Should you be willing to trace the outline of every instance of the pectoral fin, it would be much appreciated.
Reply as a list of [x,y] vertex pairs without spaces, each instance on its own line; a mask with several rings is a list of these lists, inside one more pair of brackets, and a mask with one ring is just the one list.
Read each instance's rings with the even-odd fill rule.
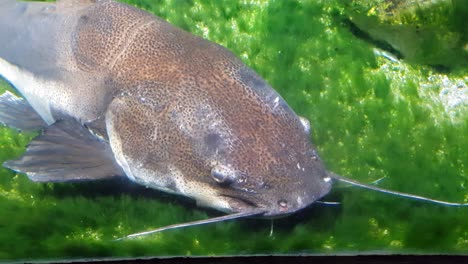
[[24,173],[33,181],[44,182],[58,182],[88,180],[98,180],[118,176],[124,176],[124,173],[116,162],[108,142],[102,140],[94,135],[85,127],[75,120],[66,120],[64,121],[59,121],[48,127],[44,130],[43,134],[34,139],[28,146],[26,152],[20,159],[5,162],[4,166],[13,170]]
[[25,131],[29,131],[38,130],[46,126],[46,124],[43,120],[28,103],[25,99],[22,98],[15,95],[9,91],[5,91],[0,97],[0,122],[10,127],[15,128],[19,130]]

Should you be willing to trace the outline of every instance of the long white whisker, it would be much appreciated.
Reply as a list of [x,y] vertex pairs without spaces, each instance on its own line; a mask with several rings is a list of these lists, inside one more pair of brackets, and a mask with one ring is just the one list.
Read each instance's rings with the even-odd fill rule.
[[274,226],[274,219],[270,219],[270,230],[269,237],[272,237],[273,236]]
[[315,201],[315,203],[323,204],[328,205],[340,205],[341,203],[342,202],[338,202],[322,201],[317,201],[319,200]]
[[433,199],[421,196],[406,193],[395,191],[385,189],[374,186],[372,186],[355,181],[336,174],[329,172],[328,174],[331,178],[339,181],[348,183],[353,185],[372,190],[384,193],[396,195],[401,197],[405,197],[434,203],[439,204],[451,206],[468,206],[468,203],[456,203]]
[[387,177],[388,176],[384,176],[380,178],[376,180],[375,180],[369,184],[375,185],[379,183],[381,181]]
[[176,224],[171,225],[152,230],[131,234],[120,238],[114,240],[116,241],[143,236],[160,232],[172,229],[187,227],[200,225],[219,222],[236,219],[254,216],[260,215],[265,213],[265,211],[253,211],[247,212],[237,213],[201,220],[191,222]]

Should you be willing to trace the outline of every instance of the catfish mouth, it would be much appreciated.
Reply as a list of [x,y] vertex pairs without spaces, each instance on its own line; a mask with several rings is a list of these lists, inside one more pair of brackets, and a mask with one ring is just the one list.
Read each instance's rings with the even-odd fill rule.
[[227,194],[223,194],[219,196],[221,196],[229,199],[229,203],[231,207],[231,211],[225,213],[232,214],[243,213],[256,212],[255,218],[270,219],[276,219],[285,217],[293,214],[309,206],[310,204],[300,208],[291,207],[291,208],[278,206],[278,208],[265,205],[268,203],[257,203],[251,200],[249,200],[243,197]]
[[264,206],[260,206],[259,204],[240,196],[237,196],[229,194],[221,194],[220,196],[228,199],[229,201],[230,209],[231,213],[252,212],[254,211],[257,212],[263,211],[265,214],[267,211]]

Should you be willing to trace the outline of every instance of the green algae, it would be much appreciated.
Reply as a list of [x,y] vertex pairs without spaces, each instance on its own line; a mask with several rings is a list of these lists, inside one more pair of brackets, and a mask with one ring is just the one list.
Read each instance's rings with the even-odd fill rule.
[[[133,0],[126,1],[149,11],[184,29],[226,46],[274,86],[296,112],[311,121],[313,140],[329,170],[368,183],[386,177],[377,183],[381,187],[452,201],[467,202],[468,128],[467,67],[458,67],[456,73],[444,72],[416,60],[394,60],[368,39],[359,37],[350,30],[347,20],[357,14],[374,15],[365,3],[389,3],[385,1],[366,1],[347,6],[338,1],[265,1],[259,0],[229,1]],[[271,237],[269,220],[248,219],[171,231],[138,239],[115,242],[111,240],[128,234],[171,224],[201,219],[220,214],[195,207],[191,201],[134,186],[122,181],[63,184],[42,184],[30,182],[26,176],[0,168],[0,260],[179,255],[223,255],[287,253],[329,254],[383,252],[396,253],[468,253],[468,209],[427,204],[338,184],[324,200],[342,202],[337,206],[315,205],[287,218],[275,220]],[[27,142],[35,135],[24,135],[8,128],[0,128],[0,162],[20,156]],[[439,21],[433,24],[443,28],[449,22]]]
[[392,48],[409,63],[430,65],[441,70],[449,70],[466,69],[468,65],[468,24],[463,18],[468,15],[468,6],[464,0],[450,0],[428,1],[383,1],[378,5],[357,1],[350,2],[347,10],[350,20],[360,29],[367,33],[371,39]]

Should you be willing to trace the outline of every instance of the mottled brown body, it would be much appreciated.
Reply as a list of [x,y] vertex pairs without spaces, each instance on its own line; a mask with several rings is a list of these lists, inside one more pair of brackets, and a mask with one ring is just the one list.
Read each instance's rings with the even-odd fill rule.
[[54,120],[73,117],[108,140],[117,161],[129,178],[147,186],[192,197],[201,204],[228,212],[262,211],[267,216],[286,214],[304,208],[330,191],[331,182],[299,118],[269,85],[225,48],[177,28],[160,19],[135,8],[112,1],[79,1],[63,1],[43,12],[71,30],[67,32],[59,31],[52,36],[59,41],[53,56],[55,71],[77,83],[76,85],[59,85],[67,96],[48,103]]

